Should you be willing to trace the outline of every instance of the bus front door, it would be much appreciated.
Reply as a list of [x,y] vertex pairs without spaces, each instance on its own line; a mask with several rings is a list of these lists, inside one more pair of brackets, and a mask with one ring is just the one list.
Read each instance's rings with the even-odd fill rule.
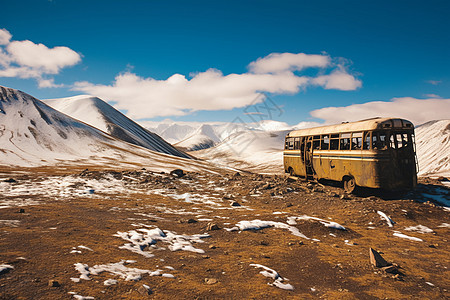
[[314,173],[313,162],[313,140],[312,142],[313,137],[311,136],[310,136],[306,138],[306,150],[304,153],[305,171],[306,177],[311,176],[313,176],[315,172]]

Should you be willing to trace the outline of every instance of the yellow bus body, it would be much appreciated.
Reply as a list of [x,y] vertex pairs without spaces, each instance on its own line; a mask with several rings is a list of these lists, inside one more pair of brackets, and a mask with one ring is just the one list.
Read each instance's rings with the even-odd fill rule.
[[[411,122],[401,119],[383,118],[378,118],[356,122],[292,131],[286,137],[284,156],[284,166],[285,172],[304,177],[342,181],[352,179],[357,186],[393,190],[407,190],[415,187],[417,183],[417,173],[414,140],[414,128]],[[389,140],[383,140],[385,149],[377,148],[377,141],[384,137]],[[335,140],[338,144],[338,149],[333,149],[331,140]],[[345,140],[350,140],[350,145],[345,145]],[[294,147],[290,147],[293,138]],[[340,149],[345,147],[351,149]]]

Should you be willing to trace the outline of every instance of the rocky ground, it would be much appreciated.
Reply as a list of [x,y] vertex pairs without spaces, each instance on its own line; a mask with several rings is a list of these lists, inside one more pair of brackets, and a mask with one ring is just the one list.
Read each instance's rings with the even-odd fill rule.
[[[387,195],[367,189],[358,195],[345,195],[340,187],[319,183],[304,182],[283,176],[242,173],[155,173],[148,170],[121,171],[103,170],[50,169],[4,169],[0,170],[0,299],[7,299],[175,299],[284,299],[288,298],[365,299],[448,299],[450,295],[449,209],[439,205],[450,199],[450,188],[444,180],[423,179],[417,189],[406,195]],[[369,248],[376,249],[387,262],[388,268],[372,266],[369,255]]]

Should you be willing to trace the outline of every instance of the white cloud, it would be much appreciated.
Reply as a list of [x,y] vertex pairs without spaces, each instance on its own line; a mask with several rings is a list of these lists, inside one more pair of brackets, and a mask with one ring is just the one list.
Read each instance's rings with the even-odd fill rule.
[[8,52],[11,56],[12,60],[19,65],[28,67],[32,69],[42,70],[42,73],[49,74],[57,74],[61,68],[72,66],[78,63],[81,59],[79,54],[67,47],[59,47],[49,48],[42,44],[36,44],[30,41],[26,40],[24,41],[14,41],[8,44],[7,49]]
[[8,30],[4,29],[0,29],[0,45],[7,45],[9,42],[12,36],[9,32]]
[[326,89],[335,89],[347,91],[354,90],[362,86],[362,82],[346,72],[341,70],[337,70],[328,75],[319,76],[313,79],[312,78],[312,83],[323,87]]
[[431,120],[450,119],[450,99],[418,99],[410,97],[404,97],[402,98],[394,98],[390,101],[374,101],[361,104],[356,104],[343,107],[328,107],[312,111],[310,114],[314,117],[325,120],[325,123],[330,124],[340,123],[344,121],[354,121],[376,117],[397,117],[406,119],[412,121],[416,126]]
[[[321,68],[322,73],[326,71],[330,60],[327,56],[283,53],[268,56],[250,64],[250,69],[259,71],[240,74],[232,74],[224,75],[220,70],[212,69],[195,74],[189,79],[180,74],[174,74],[166,80],[159,80],[152,78],[143,78],[131,72],[126,72],[117,76],[111,85],[99,85],[87,82],[76,82],[72,89],[94,95],[109,101],[114,101],[116,108],[126,110],[128,115],[132,118],[139,119],[160,116],[178,116],[200,110],[228,110],[253,104],[258,97],[260,92],[265,92],[277,94],[294,94],[310,85],[320,85],[328,89],[352,90],[360,86],[360,81],[347,73],[340,66],[338,70],[332,68],[327,78],[323,77],[322,82],[315,82],[317,78],[298,75],[292,71],[307,65]],[[279,68],[265,63],[274,60],[283,59],[288,58]],[[294,63],[291,57],[298,59],[298,55],[304,59],[302,63],[298,61]],[[263,69],[268,72],[261,73]]]
[[302,53],[272,53],[267,56],[262,58],[258,58],[256,61],[249,64],[249,70],[254,73],[275,73],[289,71],[299,71],[305,68],[312,67],[326,68],[329,65],[331,60],[329,56],[321,55],[310,55]]
[[53,84],[55,79],[45,76],[50,75],[58,74],[62,68],[73,66],[81,61],[81,56],[76,52],[67,47],[58,46],[60,47],[49,48],[42,44],[36,44],[28,40],[20,41],[10,41],[12,35],[5,29],[0,29],[0,77],[34,78],[38,81],[39,87],[58,87],[62,85]]

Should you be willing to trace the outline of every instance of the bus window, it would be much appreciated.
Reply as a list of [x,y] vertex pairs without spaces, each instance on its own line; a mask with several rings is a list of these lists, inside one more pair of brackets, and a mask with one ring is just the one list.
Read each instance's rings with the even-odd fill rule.
[[351,149],[354,150],[361,150],[362,148],[362,138],[363,134],[362,132],[352,133],[352,138]]
[[314,140],[313,143],[313,149],[316,150],[320,150],[320,140]]
[[330,139],[330,150],[338,150],[339,148],[339,139],[337,138],[332,139],[334,138]]
[[340,150],[350,150],[350,138],[351,134],[349,133],[343,133],[345,134],[341,134],[340,143]]
[[329,135],[323,135],[321,141],[321,150],[327,150],[329,149],[330,139],[329,140]]
[[[372,135],[372,149],[379,150],[384,150],[388,148],[389,144],[389,134],[385,132],[373,132]],[[393,145],[392,143],[393,147],[395,147],[394,143]],[[392,141],[390,142],[393,142],[393,138]]]
[[289,138],[286,138],[285,143],[285,149],[287,150],[289,146]]
[[299,150],[299,146],[300,138],[295,138],[294,141],[294,150]]
[[363,140],[364,140],[363,144],[363,148],[364,150],[368,150],[370,147],[370,132],[364,132],[364,136]]
[[393,134],[389,136],[389,144],[391,149],[395,149],[396,147],[396,145],[395,134]]
[[411,143],[407,141],[411,139],[409,138],[407,133],[397,133],[396,135],[397,145],[398,149],[408,147]]
[[292,150],[294,149],[294,140],[295,139],[291,138],[289,140],[289,148],[287,149]]

